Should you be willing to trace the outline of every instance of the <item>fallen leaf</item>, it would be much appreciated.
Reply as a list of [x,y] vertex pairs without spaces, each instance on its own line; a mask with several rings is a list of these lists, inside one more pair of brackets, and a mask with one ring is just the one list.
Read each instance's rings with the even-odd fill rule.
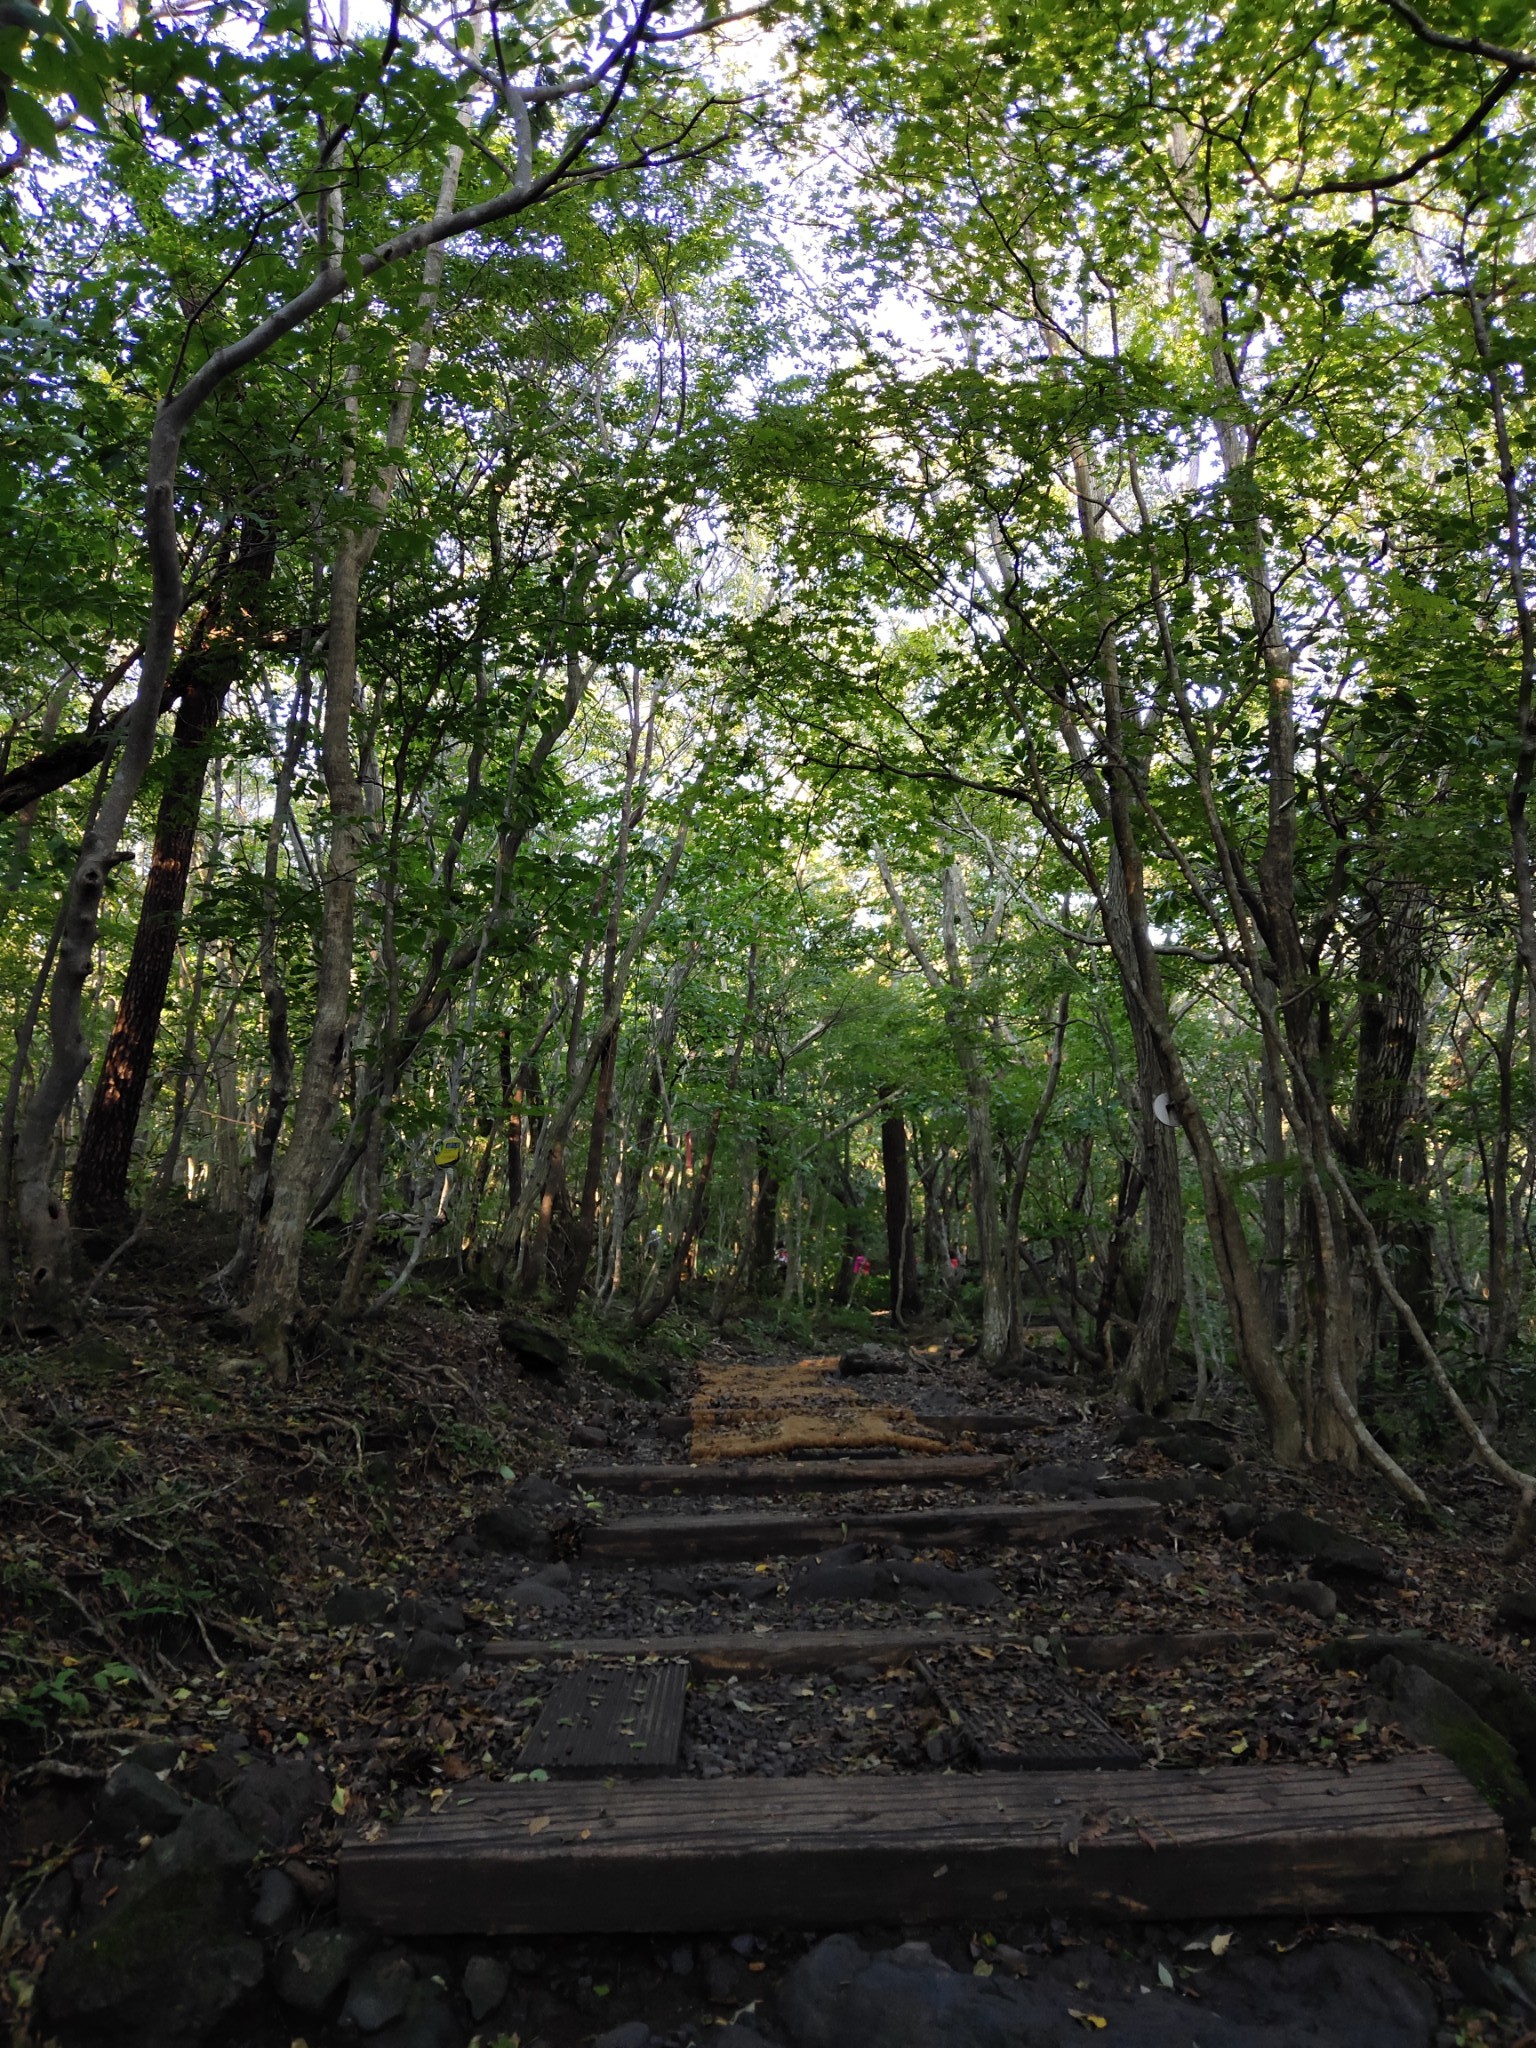
[[1225,1954],[1230,1947],[1233,1937],[1230,1931],[1214,1935],[1209,1946],[1213,1956],[1219,1957]]
[[551,1825],[551,1819],[548,1815],[535,1817],[528,1824],[528,1832],[531,1836],[540,1834]]
[[1106,2017],[1091,2012],[1069,2007],[1069,2015],[1085,2027],[1097,2030],[1105,2030],[1108,2024]]

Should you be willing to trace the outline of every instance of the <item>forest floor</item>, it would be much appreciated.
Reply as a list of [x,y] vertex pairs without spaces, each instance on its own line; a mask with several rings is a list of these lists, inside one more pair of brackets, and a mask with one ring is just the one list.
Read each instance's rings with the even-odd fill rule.
[[[692,1348],[745,1363],[790,1355],[770,1332],[737,1326],[727,1343],[681,1324],[627,1362],[609,1339],[555,1382],[520,1375],[497,1339],[497,1316],[454,1299],[410,1301],[350,1346],[324,1345],[286,1388],[273,1387],[195,1290],[208,1248],[166,1238],[115,1275],[99,1317],[71,1344],[11,1352],[0,1364],[0,1852],[8,1898],[0,1958],[7,2018],[17,2042],[51,2038],[30,2020],[49,1952],[112,1898],[157,1822],[103,1809],[104,1780],[124,1756],[143,1758],[174,1797],[224,1798],[287,1873],[308,1919],[324,1924],[341,1831],[362,1817],[440,1801],[464,1778],[509,1775],[560,1666],[483,1648],[552,1636],[693,1635],[766,1626],[849,1629],[892,1625],[888,1603],[800,1597],[807,1559],[679,1570],[582,1561],[575,1532],[583,1520],[635,1506],[585,1498],[569,1476],[582,1461],[659,1462],[680,1453],[658,1426],[683,1406]],[[1157,1538],[1104,1548],[920,1552],[920,1561],[989,1575],[996,1600],[910,1610],[976,1640],[945,1655],[984,1712],[990,1639],[1002,1632],[1048,1649],[1062,1636],[1223,1628],[1274,1631],[1273,1640],[1181,1668],[1072,1675],[1077,1694],[1160,1766],[1300,1760],[1328,1770],[1409,1744],[1372,1678],[1327,1666],[1327,1644],[1356,1631],[1422,1631],[1532,1679],[1532,1643],[1499,1622],[1509,1498],[1465,1466],[1439,1469],[1431,1485],[1454,1523],[1414,1526],[1371,1478],[1271,1472],[1234,1430],[1208,1430],[1219,1475],[1133,1436],[1105,1392],[1085,1383],[998,1383],[937,1326],[914,1334],[909,1366],[866,1389],[929,1411],[1011,1409],[1018,1426],[1003,1442],[1041,1493],[1133,1481],[1175,1496]],[[477,2039],[571,2048],[634,2014],[679,2042],[752,2007],[772,2016],[771,1987],[808,1942],[744,1933],[738,1944],[561,1938],[512,1949],[502,2006]],[[958,1764],[921,1675],[852,1666],[824,1673],[696,1681],[690,1693],[681,1767],[695,1777],[941,1770]],[[1514,1859],[1505,1912],[1477,1924],[1398,1922],[1351,1930],[1407,1961],[1436,1997],[1441,2042],[1536,2043],[1536,1869]],[[926,1930],[935,1954],[967,1971],[995,1949],[1043,1960],[1089,1943],[1187,1977],[1221,1932],[1205,1927],[1102,1932],[1053,1920]],[[1252,1547],[1253,1521],[1300,1508],[1378,1547],[1383,1576],[1330,1575],[1339,1610],[1328,1620],[1276,1599],[1300,1568]],[[475,1542],[473,1517],[510,1498],[534,1503],[569,1561],[530,1592],[531,1567]],[[217,2033],[232,2048],[288,2048],[302,2029],[262,1993]],[[1273,1955],[1340,1932],[1329,1925],[1267,1923],[1236,1938]],[[352,2038],[315,2018],[301,2031],[308,2048]],[[848,1316],[817,1345],[831,1351],[861,1334]],[[646,1377],[676,1389],[658,1402],[626,1390]],[[475,1948],[459,1942],[444,1965],[455,1982]]]

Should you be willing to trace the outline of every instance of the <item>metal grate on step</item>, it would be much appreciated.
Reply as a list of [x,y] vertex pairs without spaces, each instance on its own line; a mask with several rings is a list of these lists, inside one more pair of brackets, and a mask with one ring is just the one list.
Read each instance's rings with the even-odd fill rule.
[[562,1679],[546,1703],[518,1759],[519,1771],[541,1770],[564,1776],[631,1776],[663,1773],[677,1768],[689,1671],[686,1661],[670,1661],[639,1666],[589,1666]]
[[1007,1645],[985,1654],[970,1646],[935,1651],[913,1662],[962,1739],[975,1764],[981,1769],[1135,1769],[1143,1763],[1142,1750],[1115,1732],[1090,1704],[1061,1679],[1045,1659],[1021,1645]]

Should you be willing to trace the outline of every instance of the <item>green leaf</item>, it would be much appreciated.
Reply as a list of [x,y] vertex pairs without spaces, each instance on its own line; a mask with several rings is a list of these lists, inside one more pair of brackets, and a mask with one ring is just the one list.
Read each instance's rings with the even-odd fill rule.
[[10,94],[8,112],[11,125],[23,141],[56,161],[59,157],[58,132],[51,116],[43,105],[20,87],[13,87]]

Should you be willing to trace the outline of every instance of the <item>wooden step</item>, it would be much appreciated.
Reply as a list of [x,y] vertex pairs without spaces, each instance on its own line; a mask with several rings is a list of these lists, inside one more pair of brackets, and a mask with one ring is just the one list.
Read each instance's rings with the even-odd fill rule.
[[[541,1664],[571,1660],[682,1659],[696,1675],[833,1669],[846,1664],[865,1664],[884,1671],[902,1668],[916,1655],[960,1645],[999,1646],[1015,1639],[982,1631],[936,1626],[921,1630],[721,1631],[712,1634],[618,1638],[491,1639],[480,1653],[486,1661]],[[1051,1654],[1059,1650],[1074,1669],[1093,1672],[1197,1666],[1243,1653],[1274,1648],[1286,1640],[1280,1630],[1257,1628],[1162,1633],[1049,1637]]]
[[1114,1919],[1230,1919],[1244,1915],[1487,1912],[1500,1906],[1506,1844],[1497,1818],[1448,1761],[1427,1752],[1338,1770],[1300,1766],[1240,1766],[1208,1772],[1046,1773],[464,1786],[436,1813],[362,1827],[342,1849],[339,1899],[343,1918],[397,1936],[838,1927],[1080,1911]]
[[517,1760],[520,1771],[539,1769],[574,1777],[630,1776],[675,1770],[679,1756],[689,1671],[685,1660],[633,1665],[616,1664],[571,1674],[558,1684],[545,1705]]
[[680,1494],[771,1494],[789,1491],[842,1491],[900,1486],[959,1483],[980,1486],[998,1481],[1014,1462],[1005,1456],[976,1454],[925,1458],[887,1458],[811,1460],[756,1460],[714,1464],[590,1465],[574,1468],[571,1482],[587,1490],[651,1495]]
[[1190,1664],[1201,1665],[1250,1650],[1271,1648],[1286,1640],[1281,1632],[1271,1627],[1217,1629],[1174,1633],[1137,1633],[1114,1635],[1067,1636],[1061,1640],[1068,1660],[1075,1668],[1091,1671],[1108,1671],[1134,1668],[1163,1669]]
[[1107,1501],[987,1504],[908,1510],[850,1512],[835,1519],[779,1513],[682,1514],[620,1517],[587,1526],[582,1535],[582,1554],[586,1559],[662,1563],[811,1554],[852,1541],[888,1541],[919,1546],[1035,1545],[1082,1541],[1115,1543],[1152,1533],[1162,1522],[1164,1511],[1156,1502],[1128,1499]]
[[491,1662],[542,1664],[567,1661],[678,1659],[686,1661],[695,1675],[790,1672],[835,1669],[847,1665],[866,1665],[882,1671],[901,1669],[916,1655],[974,1641],[991,1642],[993,1638],[973,1632],[935,1627],[922,1630],[768,1631],[760,1635],[732,1629],[709,1635],[631,1638],[581,1638],[520,1641],[515,1638],[494,1639],[485,1645],[481,1656]]
[[[1006,1412],[978,1412],[952,1415],[918,1415],[914,1419],[921,1430],[950,1441],[967,1436],[1001,1436],[1040,1428],[1040,1417],[1022,1413]],[[693,1432],[693,1419],[690,1415],[662,1416],[656,1424],[657,1433],[666,1440],[684,1440]],[[759,1416],[762,1411],[743,1408],[721,1414],[717,1419],[722,1422],[739,1422]],[[913,1447],[916,1455],[924,1455],[924,1446]],[[935,1445],[934,1454],[942,1456]]]

